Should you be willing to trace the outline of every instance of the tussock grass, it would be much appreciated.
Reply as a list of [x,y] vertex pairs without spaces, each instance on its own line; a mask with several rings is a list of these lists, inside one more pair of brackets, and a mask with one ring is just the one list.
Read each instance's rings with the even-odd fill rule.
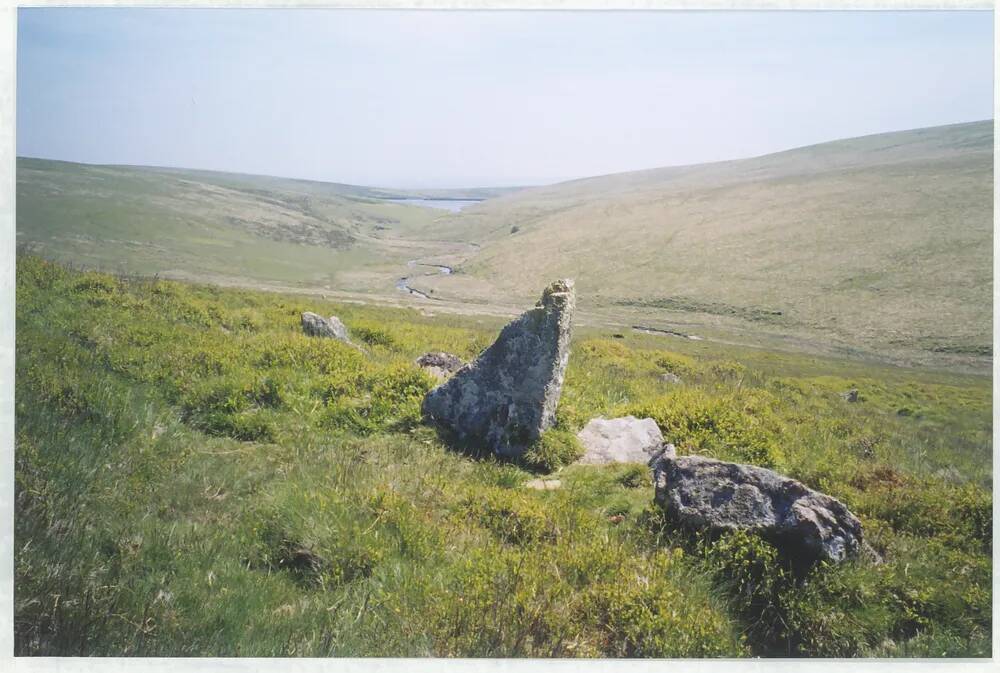
[[[419,401],[435,382],[411,363],[422,352],[442,349],[469,359],[490,342],[492,330],[465,319],[421,316],[417,312],[331,304],[294,297],[75,271],[24,255],[17,268],[15,611],[16,652],[21,655],[444,656],[988,656],[990,649],[992,514],[989,380],[693,344],[681,352],[650,336],[611,340],[583,329],[576,337],[555,429],[543,436],[531,459],[517,464],[455,450],[419,421]],[[868,538],[886,563],[859,559],[836,567],[790,568],[769,544],[745,534],[709,539],[674,529],[653,506],[647,471],[633,466],[564,466],[578,449],[572,436],[589,418],[627,413],[652,416],[680,451],[766,464],[841,498],[862,518]],[[365,350],[302,335],[298,316],[304,309],[339,315]],[[541,492],[522,488],[533,474],[557,469],[563,488]],[[860,401],[846,402],[839,393],[856,386]],[[682,376],[682,384],[662,380],[666,372]]]

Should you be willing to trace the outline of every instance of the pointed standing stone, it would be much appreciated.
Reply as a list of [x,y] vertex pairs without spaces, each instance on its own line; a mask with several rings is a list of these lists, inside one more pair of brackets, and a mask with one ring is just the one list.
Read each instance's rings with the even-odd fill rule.
[[461,369],[445,383],[430,391],[424,399],[423,412],[427,419],[452,432],[460,442],[489,449],[498,454],[510,457],[520,456],[544,431],[553,425],[568,360],[572,316],[576,304],[572,280],[559,280],[547,287],[537,305],[503,328],[496,341],[474,361]]

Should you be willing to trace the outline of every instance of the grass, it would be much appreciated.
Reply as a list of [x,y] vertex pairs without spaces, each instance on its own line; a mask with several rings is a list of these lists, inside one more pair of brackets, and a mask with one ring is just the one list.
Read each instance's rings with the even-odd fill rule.
[[[49,258],[115,272],[154,274],[216,284],[337,292],[343,297],[399,302],[411,300],[395,288],[399,280],[455,310],[502,310],[535,301],[538,290],[560,276],[576,279],[581,309],[593,323],[660,326],[723,341],[984,373],[992,358],[993,129],[991,120],[848,139],[744,160],[616,174],[521,190],[457,190],[421,195],[490,197],[459,214],[383,201],[378,197],[416,195],[376,188],[190,170],[88,165],[18,158],[18,242]],[[417,259],[454,267],[450,275],[406,264]]]
[[[444,350],[469,359],[492,341],[499,323],[282,295],[74,270],[24,254],[17,266],[15,605],[15,643],[17,655],[326,656],[989,656],[991,627],[991,381],[983,377],[887,367],[640,335],[611,340],[597,329],[578,329],[554,432],[544,436],[531,460],[516,464],[454,451],[419,420],[419,403],[435,382],[411,362],[421,352]],[[766,464],[840,498],[862,519],[868,539],[886,563],[863,560],[794,570],[767,543],[745,534],[708,539],[674,528],[653,505],[648,473],[633,466],[564,466],[577,450],[572,435],[592,416],[651,415],[680,451]],[[365,350],[302,335],[298,315],[305,310],[338,315]],[[547,470],[557,470],[562,489],[535,492],[522,484]],[[850,404],[839,393],[858,387],[860,400]]]
[[435,236],[472,242],[481,246],[450,276],[418,279],[417,289],[465,301],[514,296],[525,302],[555,277],[575,278],[581,307],[620,322],[642,315],[641,325],[692,323],[695,335],[720,329],[753,344],[764,334],[791,336],[820,345],[839,343],[901,362],[988,368],[992,344],[993,120],[843,140],[750,159],[607,175],[526,190],[488,201],[434,227]]
[[412,229],[423,229],[448,212],[382,201],[378,197],[407,196],[412,194],[363,187],[223,173],[117,166],[102,166],[25,158],[17,158],[18,242],[54,259],[117,272],[157,274],[228,281],[261,282],[356,291],[393,288],[398,268],[405,268],[407,260],[426,254],[425,246],[396,242],[400,235]]

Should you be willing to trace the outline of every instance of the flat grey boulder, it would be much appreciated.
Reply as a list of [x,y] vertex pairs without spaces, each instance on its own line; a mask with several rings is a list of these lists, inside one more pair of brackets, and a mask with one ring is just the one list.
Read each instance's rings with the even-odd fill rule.
[[470,446],[485,448],[506,457],[519,457],[547,429],[553,425],[568,359],[572,316],[576,304],[572,280],[559,280],[547,287],[537,305],[503,328],[496,341],[474,361],[457,372],[450,379],[427,394],[422,405],[423,414],[427,420],[451,432],[458,441]]
[[416,359],[415,363],[420,367],[424,369],[437,378],[443,381],[463,367],[466,363],[455,355],[443,352],[430,352],[422,355]]
[[319,315],[311,312],[304,312],[301,317],[302,327],[305,334],[311,336],[319,337],[334,338],[347,343],[351,343],[349,339],[346,326],[335,316],[326,319]]
[[[651,418],[637,419],[633,415],[614,419],[594,418],[576,435],[586,451],[578,462],[582,464],[639,463],[647,464],[653,456],[663,449],[663,437],[655,421]],[[668,445],[670,455],[676,455],[672,445]]]
[[757,533],[794,557],[810,560],[824,559],[838,562],[863,550],[862,524],[841,502],[827,495],[811,490],[799,482],[761,467],[725,462],[698,456],[672,457],[662,456],[652,461],[656,501],[674,521],[688,528],[716,531],[742,530]]

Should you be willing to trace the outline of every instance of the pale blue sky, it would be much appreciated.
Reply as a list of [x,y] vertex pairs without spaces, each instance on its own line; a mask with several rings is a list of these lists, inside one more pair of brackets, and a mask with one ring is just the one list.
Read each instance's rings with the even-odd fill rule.
[[18,22],[17,155],[90,162],[192,167],[399,187],[498,185],[538,183],[628,170],[752,156],[826,140],[993,117],[993,20],[991,12],[508,12],[21,8]]

